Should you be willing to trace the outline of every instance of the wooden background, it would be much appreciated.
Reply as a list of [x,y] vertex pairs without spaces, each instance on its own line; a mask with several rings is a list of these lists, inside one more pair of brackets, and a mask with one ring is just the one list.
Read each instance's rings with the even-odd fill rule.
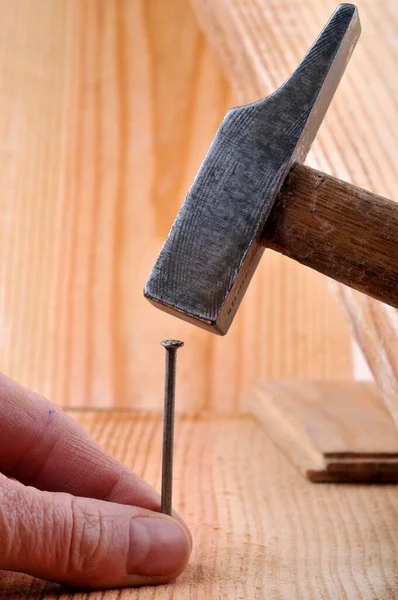
[[[167,0],[0,0],[0,370],[65,406],[160,408],[162,403],[163,351],[158,342],[165,337],[181,337],[187,343],[180,356],[179,410],[192,413],[212,409],[229,412],[242,408],[241,395],[257,377],[352,379],[352,344],[349,330],[325,278],[267,250],[230,334],[220,339],[156,311],[142,297],[142,287],[187,190],[225,111],[240,99],[224,77],[222,66],[197,24],[205,25],[207,5],[206,1]],[[307,163],[390,198],[397,189],[398,115],[398,4],[392,0],[359,0],[363,34]],[[237,32],[246,26],[264,51],[257,59],[268,85],[256,89],[262,94],[271,92],[295,67],[337,5],[329,0],[294,1],[269,0],[266,10],[232,23]],[[225,9],[226,0],[219,0],[219,10]],[[255,78],[251,90],[256,98]]]

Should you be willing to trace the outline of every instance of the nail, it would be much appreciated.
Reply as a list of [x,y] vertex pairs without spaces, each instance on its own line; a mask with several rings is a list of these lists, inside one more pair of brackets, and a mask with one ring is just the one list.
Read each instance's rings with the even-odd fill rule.
[[166,350],[166,366],[165,381],[164,404],[163,446],[162,461],[162,477],[161,500],[161,512],[168,515],[172,515],[172,489],[173,467],[174,418],[175,396],[176,366],[176,351],[185,344],[177,340],[167,340],[160,343]]
[[176,574],[183,570],[189,559],[190,547],[187,536],[182,527],[174,519],[164,518],[137,517],[130,520],[129,555],[127,566],[127,574],[132,574],[152,576],[164,576]]

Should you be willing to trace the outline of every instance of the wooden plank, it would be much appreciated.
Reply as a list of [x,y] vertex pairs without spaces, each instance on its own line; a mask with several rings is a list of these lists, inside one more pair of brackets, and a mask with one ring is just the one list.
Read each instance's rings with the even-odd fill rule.
[[333,284],[331,287],[337,297],[340,301],[346,313],[347,320],[350,324],[353,333],[363,351],[368,364],[378,385],[381,394],[394,420],[398,425],[398,399],[397,395],[398,381],[398,311],[371,298],[358,294],[351,289]]
[[314,382],[277,381],[273,382],[260,382],[247,400],[249,406],[270,437],[279,447],[293,464],[312,482],[359,483],[389,482],[398,484],[398,430],[385,405],[375,384],[361,382]]
[[184,0],[163,1],[131,0],[15,0],[0,0],[0,188],[0,236],[3,244],[0,261],[1,315],[0,357],[3,370],[16,379],[67,406],[117,406],[160,407],[162,403],[163,358],[160,339],[180,336],[187,344],[181,360],[179,410],[196,411],[211,397],[209,351],[211,337],[155,312],[144,299],[141,290],[192,179],[224,113],[232,103],[230,90],[196,22],[190,7]]
[[[21,575],[0,573],[0,597],[32,599],[37,598],[71,600],[125,600],[138,597],[142,600],[181,599],[232,600],[242,598],[253,600],[305,598],[364,600],[394,597],[396,589],[398,534],[398,512],[395,486],[315,486],[308,483],[277,450],[258,424],[248,418],[209,418],[184,418],[177,421],[176,436],[175,505],[185,516],[194,536],[193,555],[186,571],[175,583],[166,586],[98,592],[74,592]],[[160,485],[160,457],[161,421],[154,415],[120,412],[79,412],[72,413],[110,451],[156,486]]]
[[[370,0],[357,0],[363,33],[312,149],[307,162],[311,166],[379,194],[394,199],[398,182],[398,173],[393,159],[398,153],[398,138],[394,124],[398,119],[398,104],[392,74],[396,67],[397,53],[398,5],[387,0],[375,3]],[[286,0],[254,0],[249,3],[236,0],[192,1],[198,19],[236,92],[240,103],[254,101],[272,92],[289,76],[336,7],[332,0],[309,0],[305,2]],[[301,359],[308,367],[314,359],[329,361],[330,371],[324,370],[324,376],[336,378],[338,359],[333,353],[336,349],[347,365],[349,338],[340,318],[334,312],[326,287],[326,280],[321,278],[304,290],[304,271],[294,270],[295,279],[291,279],[293,270],[286,261],[266,253],[262,262],[258,285],[263,304],[273,317],[273,322],[266,318],[260,319],[259,328],[261,337],[268,340],[268,345],[261,346],[258,357],[273,367],[275,362],[284,361],[278,370],[288,370]],[[347,310],[358,317],[351,327],[356,331],[358,323],[366,324],[367,312],[362,307],[366,302],[357,294],[341,289],[341,303],[347,304]],[[322,352],[313,352],[310,344],[300,345],[301,323],[306,331],[305,339],[314,341],[322,331],[328,336],[328,348],[322,347]],[[389,373],[386,366],[379,368],[378,381],[385,379],[397,387],[396,353],[389,361]],[[365,355],[374,352],[366,346],[370,334],[357,336]],[[393,311],[387,316],[390,329],[397,330],[397,313]],[[381,346],[388,342],[383,329],[376,327]],[[372,302],[373,310],[380,314],[376,320],[386,319],[383,309]],[[275,350],[280,342],[285,344],[285,354]],[[317,296],[312,313],[306,311],[314,299],[314,292]],[[286,292],[283,296],[277,290],[283,288]],[[369,322],[368,329],[374,330],[373,324]]]

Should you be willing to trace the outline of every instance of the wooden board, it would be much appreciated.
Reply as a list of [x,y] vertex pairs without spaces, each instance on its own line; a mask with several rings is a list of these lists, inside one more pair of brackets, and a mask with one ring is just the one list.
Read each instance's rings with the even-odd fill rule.
[[[362,34],[344,76],[307,160],[310,166],[397,201],[398,172],[396,160],[398,153],[398,106],[395,75],[398,55],[398,3],[391,0],[357,0],[362,27]],[[252,102],[273,92],[293,71],[336,7],[335,0],[253,0],[244,3],[238,0],[191,0],[200,23],[215,51],[240,103]],[[338,293],[339,302],[347,315],[351,328],[368,360],[389,408],[398,424],[398,406],[396,390],[398,385],[398,353],[392,351],[398,344],[398,313],[340,286]],[[300,289],[296,303],[288,296],[278,298],[280,309],[273,305],[278,323],[280,314],[293,315],[304,302],[313,302],[313,290],[309,287],[305,290]],[[269,274],[278,258],[266,254],[263,259],[259,286],[265,295],[272,294],[274,283]],[[275,347],[272,326],[267,322],[261,332],[262,338],[270,340],[271,347]],[[318,326],[318,310],[323,314],[324,296],[318,293],[313,314]],[[278,277],[287,281],[290,275],[281,261]],[[283,338],[287,344],[286,361],[290,360],[290,340]],[[336,343],[335,338],[329,335],[328,344]],[[261,349],[262,358],[273,359]],[[311,319],[305,318],[307,328],[312,326]],[[326,313],[334,319],[327,303]],[[336,370],[331,376],[338,378]]]
[[398,483],[398,430],[383,401],[376,385],[368,382],[314,382],[277,381],[259,383],[246,401],[267,434],[279,447],[293,464],[312,482],[360,482],[364,483],[385,482]]
[[[0,573],[0,598],[61,600],[156,600],[167,599],[246,600],[339,599],[356,600],[393,599],[396,595],[396,576],[398,565],[398,507],[395,487],[379,486],[311,485],[290,464],[268,439],[260,426],[249,418],[209,418],[185,418],[177,422],[176,435],[175,505],[185,516],[194,536],[194,551],[187,571],[174,583],[167,586],[88,593],[77,593],[18,574]],[[159,488],[161,424],[159,416],[123,412],[109,413],[96,411],[71,413],[111,452]]]
[[398,236],[398,203],[342,181],[304,165],[296,164],[287,177],[264,229],[265,245],[303,264],[393,307],[398,308],[398,262],[397,258]]
[[384,401],[396,423],[398,426],[398,311],[371,298],[363,295],[359,295],[350,289],[333,283],[331,287],[344,309],[353,334],[361,347],[382,395]]
[[[235,326],[223,341],[160,313],[142,298],[143,286],[180,205],[226,110],[236,101],[187,0],[0,0],[0,315],[0,364],[4,372],[65,406],[94,406],[162,408],[163,355],[159,340],[178,336],[187,342],[180,358],[179,410],[187,413],[214,408],[226,413],[242,409],[239,397],[257,377],[292,378],[352,377],[350,334],[321,276],[271,253],[250,290]],[[262,40],[271,44],[282,25],[277,12],[271,16]],[[307,25],[302,45],[312,43],[313,26]],[[277,79],[283,77],[283,66],[276,60],[272,66]],[[291,26],[285,19],[283,29],[295,38]]]

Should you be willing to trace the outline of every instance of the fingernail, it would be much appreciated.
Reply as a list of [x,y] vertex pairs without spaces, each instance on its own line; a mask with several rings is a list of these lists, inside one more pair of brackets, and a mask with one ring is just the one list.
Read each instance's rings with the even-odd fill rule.
[[157,575],[170,575],[182,571],[188,560],[190,552],[190,546],[186,535],[183,529],[175,520],[162,517],[157,518],[143,517],[131,518],[130,527],[130,542],[127,569],[128,574],[146,575],[150,576]]

